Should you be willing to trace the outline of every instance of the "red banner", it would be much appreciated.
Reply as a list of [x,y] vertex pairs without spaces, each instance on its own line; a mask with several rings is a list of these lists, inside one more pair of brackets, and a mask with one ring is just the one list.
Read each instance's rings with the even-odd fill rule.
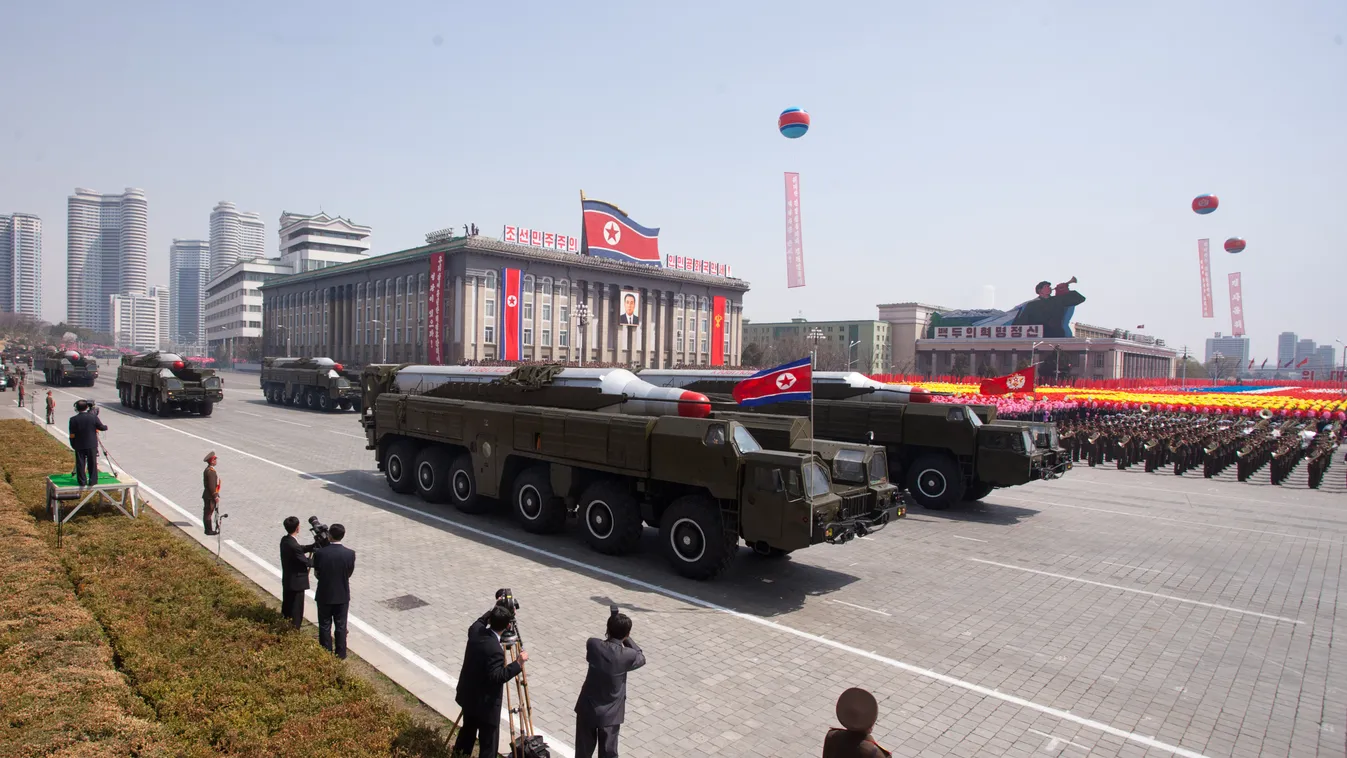
[[433,365],[442,365],[444,358],[442,350],[443,344],[442,324],[445,257],[444,252],[435,252],[430,258],[429,286],[427,307],[428,355],[429,363]]
[[1228,275],[1229,284],[1232,327],[1232,335],[1236,337],[1245,335],[1244,318],[1244,305],[1242,297],[1242,288],[1241,275],[1238,271]]
[[785,172],[787,273],[788,288],[805,287],[802,239],[802,227],[800,205],[800,182],[798,173]]
[[981,382],[979,393],[985,396],[1004,395],[1014,392],[1030,393],[1034,391],[1036,373],[1034,365],[1005,376],[987,379]]
[[726,297],[717,296],[712,298],[712,321],[710,339],[710,366],[723,366],[726,343]]
[[1209,246],[1209,239],[1198,239],[1198,245],[1202,301],[1202,318],[1214,318],[1214,307],[1211,278],[1211,266]]
[[520,360],[522,330],[521,283],[522,272],[518,269],[505,268],[502,272],[502,300],[499,356],[503,360]]

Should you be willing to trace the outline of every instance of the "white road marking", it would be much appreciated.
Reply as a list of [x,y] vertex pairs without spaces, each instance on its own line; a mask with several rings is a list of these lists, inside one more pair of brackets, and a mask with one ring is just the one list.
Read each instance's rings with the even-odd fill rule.
[[1109,562],[1105,561],[1101,561],[1101,564],[1121,567],[1136,570],[1148,572],[1161,573],[1162,570],[1149,569],[1141,567],[1124,564]]
[[1048,572],[1025,567],[968,557],[969,561],[1071,581],[1183,603],[1268,619],[1287,622],[1299,625],[1304,623],[1300,620],[1247,610],[1143,590],[1104,583],[1082,578]]
[[234,411],[239,414],[266,420],[308,428],[314,428],[310,425],[269,417],[243,411]]
[[424,519],[444,524],[454,530],[465,532],[511,547],[517,554],[529,553],[600,576],[657,593],[696,606],[711,610],[788,635],[820,644],[918,676],[933,679],[948,685],[1025,708],[1148,747],[1157,749],[1185,758],[1208,758],[1201,753],[1120,728],[932,670],[832,640],[767,619],[731,609],[706,600],[508,538],[489,531],[458,522],[322,477],[305,473],[275,461],[148,419],[140,420],[281,469],[332,488],[346,491]]
[[955,538],[968,541],[972,541],[986,544],[987,540],[978,539],[974,538],[957,535],[950,535]]
[[1059,749],[1059,745],[1062,743],[1090,752],[1090,748],[1056,736],[1034,729],[1030,728],[1026,730],[1032,733],[1049,739],[1050,741],[1045,748],[1045,752],[1055,752]]
[[888,617],[893,616],[890,613],[880,610],[870,608],[843,601],[829,598],[829,602],[840,604],[854,608],[874,613]]

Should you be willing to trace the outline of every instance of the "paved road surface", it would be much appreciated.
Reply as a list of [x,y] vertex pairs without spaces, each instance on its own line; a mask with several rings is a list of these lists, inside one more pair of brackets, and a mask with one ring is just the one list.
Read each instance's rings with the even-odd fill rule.
[[839,547],[819,546],[774,563],[743,552],[729,575],[713,583],[690,582],[670,573],[657,553],[648,529],[644,555],[617,559],[592,553],[575,535],[529,536],[502,516],[473,517],[391,492],[375,468],[354,413],[326,414],[267,405],[250,374],[228,374],[225,400],[211,417],[154,418],[118,407],[111,383],[58,393],[61,423],[77,395],[102,400],[108,448],[121,466],[198,520],[158,504],[178,524],[199,534],[202,454],[218,451],[226,525],[224,557],[266,582],[286,515],[343,523],[359,558],[351,613],[364,622],[351,647],[448,712],[467,627],[489,605],[495,588],[509,585],[519,599],[537,724],[556,742],[573,744],[573,702],[585,672],[584,639],[601,634],[610,601],[627,609],[650,664],[631,676],[625,755],[817,756],[838,694],[850,685],[871,688],[882,704],[876,738],[900,756],[1063,755],[1343,756],[1347,712],[1347,654],[1337,634],[1347,633],[1342,584],[1347,508],[1341,463],[1330,472],[1333,488],[1322,491],[1079,468],[1062,480],[995,492],[986,502],[942,513],[921,510],[876,536]]

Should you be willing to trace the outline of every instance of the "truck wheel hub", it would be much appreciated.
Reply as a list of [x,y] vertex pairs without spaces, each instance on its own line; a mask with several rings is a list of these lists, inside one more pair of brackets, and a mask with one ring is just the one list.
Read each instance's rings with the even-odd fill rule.
[[587,527],[593,536],[599,539],[605,539],[612,535],[613,527],[613,519],[611,509],[604,501],[594,500],[589,503],[586,510],[586,521]]
[[946,489],[946,482],[943,474],[933,469],[929,469],[922,472],[919,478],[919,484],[924,495],[928,497],[937,498],[943,495]]
[[536,488],[531,485],[526,485],[521,488],[519,496],[519,506],[522,515],[531,521],[537,519],[541,514],[541,498]]
[[460,500],[464,500],[469,496],[471,488],[470,483],[466,474],[462,470],[455,472],[453,479],[453,488],[455,496]]
[[418,469],[418,474],[419,482],[424,490],[429,490],[435,485],[435,476],[433,466],[428,462],[423,462]]
[[694,562],[700,559],[705,551],[705,536],[700,526],[693,519],[684,518],[675,522],[671,531],[671,540],[675,553],[682,559],[688,562]]
[[401,459],[397,456],[390,456],[388,463],[388,468],[391,478],[395,481],[401,480],[403,473]]

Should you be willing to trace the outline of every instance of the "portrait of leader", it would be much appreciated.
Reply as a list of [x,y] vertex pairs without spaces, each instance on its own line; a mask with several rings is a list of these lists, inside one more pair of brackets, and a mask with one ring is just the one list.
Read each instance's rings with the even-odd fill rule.
[[619,323],[624,326],[636,326],[640,325],[639,303],[639,296],[634,292],[627,291],[622,293],[621,303],[620,304]]

